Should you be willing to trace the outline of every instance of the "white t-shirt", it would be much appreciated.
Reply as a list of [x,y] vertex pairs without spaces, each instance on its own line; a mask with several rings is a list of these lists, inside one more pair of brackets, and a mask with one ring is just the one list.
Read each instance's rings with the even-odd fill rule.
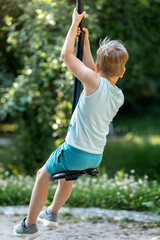
[[121,89],[113,87],[106,78],[100,77],[100,83],[98,88],[92,95],[88,96],[84,96],[84,90],[82,93],[76,108],[72,116],[70,126],[65,140],[66,140],[67,144],[71,145],[71,146],[83,151],[96,154],[100,154],[103,153],[103,150],[106,143],[106,136],[109,132],[109,125],[120,108],[124,102],[124,96]]

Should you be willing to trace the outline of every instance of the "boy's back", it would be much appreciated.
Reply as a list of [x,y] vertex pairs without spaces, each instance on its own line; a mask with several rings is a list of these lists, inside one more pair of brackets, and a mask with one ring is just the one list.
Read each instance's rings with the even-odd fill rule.
[[119,88],[115,88],[104,78],[100,77],[100,84],[97,90],[93,94],[89,96],[85,96],[83,91],[81,95],[77,106],[72,117],[68,133],[65,140],[70,145],[83,151],[90,152],[90,153],[99,154],[103,152],[104,147],[106,143],[106,136],[109,131],[109,125],[115,115],[123,103],[124,101],[124,97],[122,92]]

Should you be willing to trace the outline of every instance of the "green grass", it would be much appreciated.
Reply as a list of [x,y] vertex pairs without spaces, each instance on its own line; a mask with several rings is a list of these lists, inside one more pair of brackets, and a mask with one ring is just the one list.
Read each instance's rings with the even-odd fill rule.
[[138,175],[144,175],[146,174],[153,178],[159,178],[160,166],[160,129],[159,125],[160,119],[147,116],[148,117],[141,117],[127,118],[129,117],[124,118],[116,119],[114,123],[115,131],[122,134],[117,137],[109,138],[105,148],[103,159],[100,169],[107,172],[109,176],[113,176],[118,170],[123,169],[124,171],[129,173],[131,169],[134,169]]
[[160,129],[159,125],[160,119],[160,115],[159,117],[155,117],[150,115],[145,115],[147,116],[131,116],[115,117],[114,122],[114,124],[115,128],[119,128],[123,129],[128,132],[132,132],[133,134],[146,136],[151,135],[160,135]]

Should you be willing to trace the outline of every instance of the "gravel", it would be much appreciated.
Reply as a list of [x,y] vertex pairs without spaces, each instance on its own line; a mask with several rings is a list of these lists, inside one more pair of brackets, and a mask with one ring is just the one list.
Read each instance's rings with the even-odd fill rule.
[[[155,225],[154,227],[150,228],[145,227],[145,223],[150,224],[154,222],[160,223],[160,215],[148,213],[131,211],[120,211],[110,210],[95,208],[62,208],[60,212],[59,227],[55,229],[51,229],[45,228],[42,224],[38,223],[38,227],[42,234],[37,240],[72,240],[76,239],[81,240],[87,240],[91,239],[98,240],[137,240],[160,240],[160,228]],[[13,240],[17,239],[12,233],[14,225],[18,224],[21,220],[27,213],[27,206],[18,206],[16,207],[0,207],[0,240]],[[69,218],[64,216],[68,214]],[[126,218],[128,220],[121,221]]]

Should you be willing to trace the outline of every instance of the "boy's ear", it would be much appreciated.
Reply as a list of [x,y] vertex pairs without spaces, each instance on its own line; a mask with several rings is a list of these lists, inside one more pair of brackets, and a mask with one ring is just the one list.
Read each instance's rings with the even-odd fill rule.
[[100,64],[96,63],[95,68],[95,72],[98,73],[99,73],[99,65]]
[[126,68],[123,68],[122,72],[120,76],[120,78],[123,78],[123,76],[126,70]]

